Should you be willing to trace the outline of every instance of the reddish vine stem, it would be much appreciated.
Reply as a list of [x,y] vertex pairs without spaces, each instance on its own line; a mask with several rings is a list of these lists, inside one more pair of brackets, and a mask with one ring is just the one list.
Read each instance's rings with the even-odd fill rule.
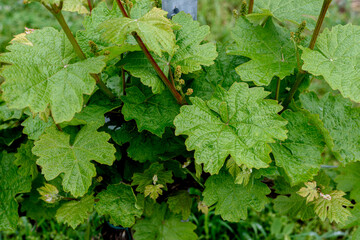
[[90,14],[91,14],[93,7],[92,9],[92,5],[91,0],[87,0],[89,8]]
[[[54,16],[63,30],[73,47],[75,52],[77,55],[81,60],[85,60],[86,56],[79,45],[77,41],[73,35],[68,25],[65,20],[61,11],[63,2],[61,0],[60,6],[56,6],[55,4],[51,5],[51,8],[44,4],[43,4]],[[101,81],[100,77],[96,74],[91,74],[91,76],[95,79],[96,83],[100,90],[106,94],[110,99],[114,99],[115,97],[109,88]]]
[[[178,103],[182,105],[183,105],[187,104],[186,99],[176,90],[174,86],[167,77],[156,62],[154,58],[153,58],[151,54],[142,40],[138,35],[138,34],[134,32],[133,35],[140,47],[151,64],[156,72],[175,98]],[[122,0],[116,0],[119,7],[124,17],[130,18],[126,11],[121,1]]]
[[[309,48],[313,50],[319,34],[327,11],[329,7],[332,0],[324,0],[321,11],[318,18],[315,29],[313,33],[311,41],[309,45]],[[292,88],[291,89],[289,94],[283,103],[283,109],[280,113],[287,109],[287,108],[294,96],[297,90],[301,84],[307,73],[300,68],[296,78],[296,80]]]
[[248,14],[251,14],[253,12],[254,0],[250,0],[249,5]]

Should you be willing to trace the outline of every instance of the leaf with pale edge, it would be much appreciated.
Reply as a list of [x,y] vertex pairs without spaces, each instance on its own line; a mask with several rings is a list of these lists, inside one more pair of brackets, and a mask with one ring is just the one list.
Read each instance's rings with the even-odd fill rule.
[[360,137],[358,133],[360,132],[360,108],[352,108],[352,103],[348,100],[343,98],[339,95],[335,96],[327,95],[320,99],[319,99],[314,92],[300,95],[300,99],[303,107],[308,110],[313,114],[318,114],[328,132],[324,134],[326,135],[330,134],[331,139],[328,140],[331,149],[338,160],[345,164],[352,162],[359,161],[360,159]]
[[180,105],[178,104],[169,91],[164,91],[160,94],[155,95],[151,91],[151,89],[145,86],[139,86],[140,88],[134,86],[126,90],[127,95],[122,97],[124,104],[122,112],[126,121],[130,120],[135,119],[139,131],[147,130],[152,133],[160,137],[162,136],[165,131],[165,127],[172,127],[174,118],[179,112]]
[[105,65],[103,61],[103,57],[90,58],[83,61],[72,63],[69,61],[74,57],[73,48],[63,32],[59,32],[52,28],[44,28],[28,35],[27,38],[31,43],[31,45],[26,45],[16,42],[6,48],[11,52],[4,53],[0,57],[0,61],[11,64],[4,67],[1,74],[5,77],[5,81],[2,85],[3,97],[10,108],[21,109],[27,107],[34,113],[44,113],[49,105],[53,117],[56,123],[71,120],[75,113],[81,111],[83,104],[83,94],[91,95],[96,85],[95,81],[89,74],[100,73]]
[[153,184],[153,179],[156,174],[157,178],[157,184],[161,184],[164,186],[164,190],[167,190],[167,184],[169,183],[173,183],[174,181],[172,178],[172,173],[171,171],[167,171],[165,170],[163,165],[158,163],[153,163],[148,169],[143,172],[145,173],[135,173],[132,178],[132,180],[133,180],[131,185],[134,186],[138,185],[139,186],[135,190],[141,193],[143,193],[144,192],[147,185],[149,185]]
[[100,30],[104,30],[103,37],[104,39],[116,44],[120,45],[124,44],[129,34],[136,32],[140,36],[147,48],[155,53],[160,56],[162,56],[162,52],[168,52],[171,56],[174,52],[176,47],[175,42],[175,36],[172,29],[172,24],[170,20],[166,18],[167,12],[163,10],[157,8],[153,8],[152,10],[143,16],[138,19],[134,19],[123,17],[109,20],[105,22],[100,25]]
[[274,17],[280,21],[288,21],[300,24],[302,21],[306,21],[309,28],[312,29],[315,27],[316,22],[314,19],[319,15],[322,6],[323,0],[270,0],[256,0],[254,4],[254,16],[263,14]]
[[285,129],[286,121],[276,114],[283,108],[273,100],[264,99],[269,93],[264,91],[263,88],[249,88],[247,84],[243,83],[234,83],[228,92],[219,86],[212,99],[206,102],[197,97],[191,98],[193,105],[185,106],[181,107],[181,113],[175,118],[174,123],[176,127],[176,135],[188,135],[186,142],[187,150],[195,150],[195,159],[198,164],[204,163],[204,170],[213,174],[218,173],[224,163],[226,158],[231,155],[238,165],[244,164],[248,168],[266,168],[271,160],[269,155],[271,149],[268,143],[273,143],[275,139],[286,140],[286,131]]
[[64,173],[63,184],[64,191],[69,192],[76,197],[83,196],[87,191],[92,182],[92,178],[96,176],[96,170],[94,164],[89,161],[93,160],[102,164],[111,165],[115,159],[114,155],[116,151],[113,145],[108,142],[110,135],[102,132],[101,133],[96,131],[97,127],[94,125],[85,125],[76,136],[73,144],[70,144],[70,135],[59,131],[54,127],[47,129],[44,135],[41,136],[39,140],[35,142],[35,146],[33,149],[33,153],[39,157],[36,163],[42,167],[42,172],[47,180],[51,180],[57,177],[59,174]]
[[28,140],[25,144],[21,144],[20,148],[18,148],[17,152],[15,155],[16,159],[14,163],[18,166],[19,166],[18,170],[18,174],[22,176],[32,176],[32,180],[36,178],[38,174],[38,169],[36,163],[37,158],[34,154],[33,156],[32,150],[33,146],[34,146],[33,141]]
[[192,15],[181,12],[175,15],[172,19],[173,22],[182,26],[179,30],[175,30],[176,42],[179,48],[174,55],[171,60],[172,67],[181,66],[182,73],[187,74],[194,71],[201,70],[201,65],[206,66],[212,65],[217,55],[215,43],[208,43],[202,44],[205,38],[210,34],[210,30],[209,26],[200,26],[199,22],[193,20]]
[[314,202],[315,206],[315,211],[322,221],[325,221],[326,218],[328,218],[330,222],[342,223],[346,223],[345,222],[351,214],[348,208],[347,207],[353,206],[350,201],[342,197],[346,194],[344,192],[337,190],[335,190],[328,194],[332,197],[330,200],[322,197],[320,197]]
[[285,111],[281,116],[289,122],[287,126],[288,131],[288,138],[283,142],[278,141],[277,143],[271,144],[272,150],[276,163],[276,165],[283,168],[288,176],[292,185],[295,185],[312,179],[319,171],[322,160],[321,153],[323,152],[325,145],[324,139],[321,131],[315,126],[311,124],[311,120],[305,116],[303,112],[297,112]]
[[339,90],[343,96],[356,102],[360,102],[360,70],[358,66],[360,65],[360,26],[354,26],[349,24],[344,26],[338,25],[332,28],[332,30],[326,29],[320,34],[317,40],[315,50],[311,50],[307,48],[303,49],[302,58],[304,62],[303,69],[316,76],[323,76],[326,82],[335,90]]
[[153,204],[153,206],[149,206],[145,214],[145,218],[137,221],[133,228],[135,230],[134,239],[141,240],[193,240],[198,239],[194,231],[196,227],[193,223],[187,222],[182,222],[181,217],[172,213],[168,211],[167,207],[165,203],[161,205],[157,204]]
[[251,60],[237,67],[236,70],[243,81],[252,81],[257,85],[269,85],[273,77],[277,76],[281,79],[292,74],[297,64],[296,59],[294,46],[290,39],[290,33],[289,33],[275,25],[272,20],[269,20],[264,27],[260,26],[255,27],[246,18],[240,17],[236,22],[232,34],[235,43],[229,46],[228,50],[228,54],[249,57]]
[[68,202],[63,204],[57,211],[55,216],[57,221],[60,223],[64,223],[69,225],[70,226],[74,229],[79,225],[89,218],[89,214],[91,214],[93,210],[94,206],[94,197],[92,196],[86,196],[79,200],[68,201],[70,202]]
[[110,215],[110,222],[115,225],[120,225],[124,227],[131,227],[135,222],[135,217],[140,217],[142,213],[142,209],[136,205],[137,199],[131,187],[128,185],[121,183],[122,184],[110,185],[107,188],[107,189],[98,194],[99,202],[97,202],[95,208],[97,212],[101,215]]
[[183,190],[179,190],[175,195],[169,197],[167,202],[169,206],[169,208],[172,212],[180,214],[181,212],[182,218],[183,220],[187,220],[189,217],[191,212],[192,200],[192,199],[188,191]]
[[251,208],[256,211],[262,211],[268,202],[266,195],[270,194],[270,189],[263,183],[257,180],[252,183],[245,186],[241,184],[235,184],[234,179],[227,171],[221,171],[219,175],[214,175],[207,179],[205,183],[205,189],[203,193],[205,204],[209,206],[215,204],[215,214],[220,215],[225,221],[238,222],[247,219],[248,213],[248,208]]
[[18,212],[18,204],[14,197],[18,194],[28,192],[31,190],[31,179],[28,175],[27,177],[21,176],[17,173],[17,168],[14,162],[16,158],[13,154],[9,154],[5,152],[0,152],[0,231],[11,230],[15,230],[19,219]]

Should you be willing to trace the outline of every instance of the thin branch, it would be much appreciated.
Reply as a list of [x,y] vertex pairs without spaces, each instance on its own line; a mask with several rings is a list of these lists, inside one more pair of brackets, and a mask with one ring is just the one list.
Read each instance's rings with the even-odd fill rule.
[[126,86],[125,71],[123,67],[121,69],[122,82],[123,94],[125,97],[126,93]]
[[253,12],[254,0],[250,0],[249,5],[248,14],[251,14]]
[[[317,21],[315,29],[313,33],[309,48],[313,50],[322,26],[325,17],[328,9],[332,0],[324,0],[322,8]],[[296,80],[292,88],[291,89],[289,94],[283,103],[283,110],[279,113],[281,113],[286,110],[286,109],[290,103],[295,94],[297,90],[301,84],[307,73],[300,67],[297,75]]]
[[326,13],[332,1],[333,0],[324,0],[322,8],[319,16],[317,22],[315,29],[313,33],[312,38],[310,43],[309,48],[313,50],[318,36],[320,32],[324,19],[326,15]]
[[[175,88],[161,69],[154,59],[144,43],[137,33],[134,32],[133,35],[137,42],[140,47],[150,62],[156,72],[175,98],[179,104],[183,105],[186,104],[186,100]],[[130,18],[126,11],[121,1],[122,0],[116,0],[119,7],[124,17]]]
[[91,0],[87,0],[89,8],[90,14],[91,14],[93,8],[92,5]]
[[[62,28],[73,47],[75,52],[77,55],[81,60],[85,60],[86,56],[80,47],[77,41],[73,35],[68,25],[65,20],[61,11],[62,6],[58,7],[56,5],[52,5],[52,7],[49,11],[53,14]],[[110,99],[114,99],[115,97],[113,93],[111,91],[101,80],[98,74],[91,74],[91,76],[95,79],[96,83],[100,90],[104,92]],[[49,9],[45,4],[44,6],[48,9]]]

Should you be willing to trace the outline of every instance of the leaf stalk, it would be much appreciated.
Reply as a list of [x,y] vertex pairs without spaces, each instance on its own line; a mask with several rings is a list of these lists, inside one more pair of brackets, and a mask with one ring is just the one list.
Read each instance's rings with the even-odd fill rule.
[[251,14],[253,12],[254,0],[250,0],[249,5],[248,14]]
[[[61,1],[60,5],[56,6],[55,4],[51,5],[51,9],[48,5],[43,4],[54,16],[63,30],[71,44],[72,44],[74,50],[76,54],[81,60],[85,60],[86,56],[82,50],[67,24],[61,11],[63,2]],[[107,95],[110,99],[114,99],[115,97],[113,93],[111,91],[101,80],[98,74],[92,74],[91,75],[95,80],[97,85],[102,92]]]

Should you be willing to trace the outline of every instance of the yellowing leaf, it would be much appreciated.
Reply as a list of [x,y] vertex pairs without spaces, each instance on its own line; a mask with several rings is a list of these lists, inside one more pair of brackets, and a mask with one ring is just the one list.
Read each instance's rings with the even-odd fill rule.
[[310,202],[314,201],[314,199],[318,199],[319,198],[319,194],[316,185],[317,187],[317,183],[315,181],[313,182],[304,183],[306,187],[302,187],[297,193],[301,196],[305,198],[307,198],[307,203]]

